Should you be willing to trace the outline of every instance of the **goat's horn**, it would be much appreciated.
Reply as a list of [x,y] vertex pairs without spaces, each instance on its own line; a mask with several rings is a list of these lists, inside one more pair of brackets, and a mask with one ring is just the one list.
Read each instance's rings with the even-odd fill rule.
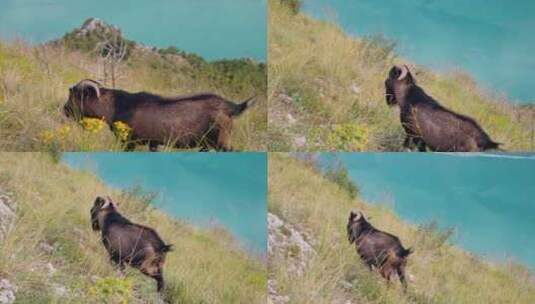
[[408,67],[405,65],[401,66],[397,66],[401,71],[401,73],[399,77],[398,76],[398,80],[402,80],[408,75],[409,71]]
[[355,219],[355,220],[359,220],[362,216],[363,218],[363,215],[361,211],[357,211],[356,213],[357,215]]
[[77,88],[81,88],[90,87],[94,89],[96,93],[98,100],[100,97],[100,88],[98,83],[92,80],[87,79],[79,82],[76,86]]

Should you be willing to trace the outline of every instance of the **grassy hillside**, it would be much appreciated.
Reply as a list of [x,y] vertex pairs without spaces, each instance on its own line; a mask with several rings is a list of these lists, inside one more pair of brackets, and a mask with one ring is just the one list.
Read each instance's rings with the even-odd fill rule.
[[0,191],[12,192],[17,203],[17,220],[13,230],[4,241],[0,241],[0,277],[7,279],[18,287],[17,303],[158,303],[155,282],[133,269],[129,269],[125,278],[121,278],[111,264],[98,234],[91,230],[89,211],[96,196],[109,194],[120,202],[121,212],[132,220],[155,228],[166,242],[174,244],[174,251],[168,254],[164,272],[167,285],[165,296],[170,303],[264,303],[266,296],[266,266],[258,258],[248,256],[222,228],[198,229],[170,218],[165,214],[150,206],[150,196],[142,195],[137,191],[122,192],[109,188],[92,174],[73,170],[62,164],[57,164],[48,154],[30,153],[1,153],[0,158]]
[[[89,122],[86,128],[65,118],[60,110],[68,98],[68,88],[84,78],[99,80],[110,88],[112,84],[109,75],[104,72],[103,54],[95,50],[100,40],[104,39],[100,31],[108,31],[106,27],[102,30],[97,29],[87,33],[78,28],[60,39],[44,45],[31,46],[21,41],[0,42],[0,151],[40,151],[53,149],[65,151],[122,150],[122,146],[107,128],[94,122]],[[158,49],[141,45],[120,36],[118,40],[125,42],[127,52],[123,61],[119,66],[120,75],[115,87],[134,92],[146,91],[164,95],[174,95],[205,92],[217,93],[233,101],[240,102],[252,96],[258,95],[257,104],[237,119],[231,143],[238,150],[265,150],[266,124],[266,73],[264,64],[248,59],[224,60],[208,62],[199,56],[182,51],[174,47]]]
[[[269,79],[268,88],[269,110],[269,150],[282,151],[307,151],[330,150],[363,151],[397,151],[401,149],[404,136],[397,108],[387,108],[384,96],[384,81],[390,68],[397,63],[408,63],[393,52],[395,44],[380,37],[357,39],[349,36],[335,23],[316,20],[298,11],[297,0],[269,0]],[[535,107],[514,106],[502,97],[484,90],[468,75],[461,71],[449,74],[438,74],[423,67],[411,65],[418,82],[427,92],[449,108],[477,119],[481,125],[496,141],[504,143],[503,149],[513,151],[535,150]]]
[[[303,275],[298,277],[288,273],[286,264],[289,258],[279,263],[270,263],[269,278],[277,281],[278,293],[289,296],[291,303],[472,303],[532,303],[535,296],[535,280],[533,274],[521,266],[512,263],[496,264],[470,254],[448,243],[448,233],[439,231],[433,225],[415,226],[403,222],[388,207],[368,205],[358,197],[352,199],[348,191],[330,181],[314,167],[283,154],[270,154],[269,163],[269,211],[302,230],[314,240],[310,242],[316,252]],[[409,286],[407,293],[403,294],[400,284],[396,280],[389,289],[377,273],[368,271],[361,263],[355,251],[355,246],[348,243],[346,232],[347,219],[351,209],[363,210],[371,219],[372,224],[381,229],[398,235],[405,246],[414,248],[414,252],[408,260]]]

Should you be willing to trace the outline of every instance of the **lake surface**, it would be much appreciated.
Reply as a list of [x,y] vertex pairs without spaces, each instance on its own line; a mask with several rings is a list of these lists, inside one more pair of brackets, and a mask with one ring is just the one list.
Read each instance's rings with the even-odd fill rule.
[[[456,232],[453,242],[474,253],[483,255],[492,260],[502,261],[511,259],[527,266],[535,272],[535,244],[532,240],[535,232],[535,156],[479,155],[461,155],[409,153],[357,153],[351,154],[341,153],[338,158],[348,167],[351,178],[358,184],[365,199],[373,203],[391,204],[396,213],[403,219],[413,223],[428,223],[435,221],[442,227],[455,228]],[[325,154],[323,158],[332,159],[334,154]]]
[[149,191],[154,191],[160,194],[156,202],[157,207],[177,218],[182,219],[196,226],[207,227],[215,222],[228,230],[249,250],[256,254],[265,255],[267,250],[267,230],[266,226],[267,204],[267,166],[266,155],[261,153],[85,153],[65,153],[62,160],[74,168],[92,171],[107,184],[120,189],[126,189],[138,185]]
[[151,1],[137,0],[103,0],[83,1],[61,0],[0,0],[0,37],[10,39],[16,37],[20,37],[31,42],[42,42],[61,37],[65,33],[81,25],[89,17],[96,17],[121,28],[127,38],[149,45],[160,47],[175,46],[183,50],[196,53],[208,59],[248,57],[266,62],[266,0],[155,0]]
[[359,36],[381,34],[398,42],[398,54],[410,60],[440,70],[449,70],[459,68],[470,73],[484,86],[494,91],[502,92],[516,102],[525,103],[535,103],[535,79],[532,74],[535,69],[535,1],[529,0],[506,1],[502,0],[474,0],[470,1],[458,0],[441,1],[437,0],[305,0],[304,10],[315,17],[335,20],[348,33]]

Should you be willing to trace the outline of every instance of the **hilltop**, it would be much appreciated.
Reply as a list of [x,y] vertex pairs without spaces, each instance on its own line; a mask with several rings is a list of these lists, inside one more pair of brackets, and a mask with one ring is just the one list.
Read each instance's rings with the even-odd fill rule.
[[57,156],[44,153],[2,153],[0,159],[0,260],[0,296],[14,294],[17,303],[103,303],[104,299],[109,303],[160,303],[154,281],[133,269],[127,269],[127,275],[123,278],[111,264],[98,234],[92,231],[89,212],[97,195],[108,194],[120,202],[120,211],[131,220],[155,228],[166,242],[174,244],[174,251],[168,254],[164,270],[166,282],[165,299],[171,303],[264,303],[266,298],[266,266],[264,261],[247,253],[227,231],[219,227],[200,229],[170,217],[153,205],[153,196],[137,189],[119,191],[104,184],[92,173],[74,170],[66,165],[57,162]]
[[504,144],[502,148],[508,151],[526,151],[535,149],[535,108],[531,106],[521,106],[511,103],[507,98],[483,88],[469,75],[460,70],[449,74],[440,74],[401,58],[395,52],[396,43],[381,36],[357,38],[346,33],[335,22],[317,20],[299,11],[299,0],[270,0],[269,5],[269,66],[268,101],[269,138],[268,145],[272,151],[400,151],[405,134],[399,120],[399,110],[386,106],[384,82],[390,68],[395,64],[408,63],[415,76],[418,84],[445,106],[455,111],[475,118],[493,139]]
[[[272,153],[269,159],[269,198],[268,202],[269,220],[269,294],[272,304],[295,303],[334,303],[338,304],[405,303],[512,303],[532,303],[535,296],[535,276],[525,267],[513,262],[495,263],[477,255],[471,254],[449,242],[451,231],[438,229],[436,224],[415,225],[404,222],[387,205],[369,204],[358,195],[358,191],[352,191],[343,178],[332,179],[312,161],[298,160],[286,154]],[[408,290],[405,295],[396,277],[392,283],[389,288],[377,272],[371,272],[361,263],[354,246],[349,244],[346,233],[346,226],[349,213],[352,209],[362,210],[376,228],[398,235],[404,246],[414,248],[414,253],[407,259]]]
[[174,46],[159,48],[144,45],[124,37],[120,29],[95,18],[90,18],[79,27],[57,39],[40,45],[30,45],[22,41],[0,42],[0,148],[4,151],[45,151],[50,150],[73,151],[114,151],[124,149],[122,145],[107,128],[94,122],[79,124],[65,118],[61,110],[68,97],[68,88],[82,79],[89,78],[102,82],[106,87],[115,87],[134,92],[145,91],[169,96],[205,92],[212,92],[234,101],[239,102],[256,95],[258,100],[255,106],[236,121],[232,139],[233,146],[238,150],[265,150],[265,135],[267,126],[266,89],[266,64],[248,58],[208,61],[196,54],[186,52]]

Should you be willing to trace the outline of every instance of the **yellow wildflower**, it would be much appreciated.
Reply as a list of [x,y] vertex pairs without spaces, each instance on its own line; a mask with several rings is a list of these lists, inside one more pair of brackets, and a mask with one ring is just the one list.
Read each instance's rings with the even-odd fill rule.
[[47,130],[42,133],[41,136],[42,139],[45,144],[49,144],[53,142],[55,135],[54,137],[54,132],[52,131]]
[[85,130],[86,130],[92,133],[97,133],[101,131],[104,127],[105,126],[105,122],[100,119],[92,118],[86,118],[82,119],[81,124]]
[[113,126],[114,132],[119,139],[123,141],[124,141],[128,140],[131,134],[132,129],[125,123],[120,121],[118,121],[113,124]]
[[57,132],[57,137],[63,139],[63,138],[67,137],[71,130],[71,127],[68,125],[62,125],[61,127],[57,129],[56,134]]

